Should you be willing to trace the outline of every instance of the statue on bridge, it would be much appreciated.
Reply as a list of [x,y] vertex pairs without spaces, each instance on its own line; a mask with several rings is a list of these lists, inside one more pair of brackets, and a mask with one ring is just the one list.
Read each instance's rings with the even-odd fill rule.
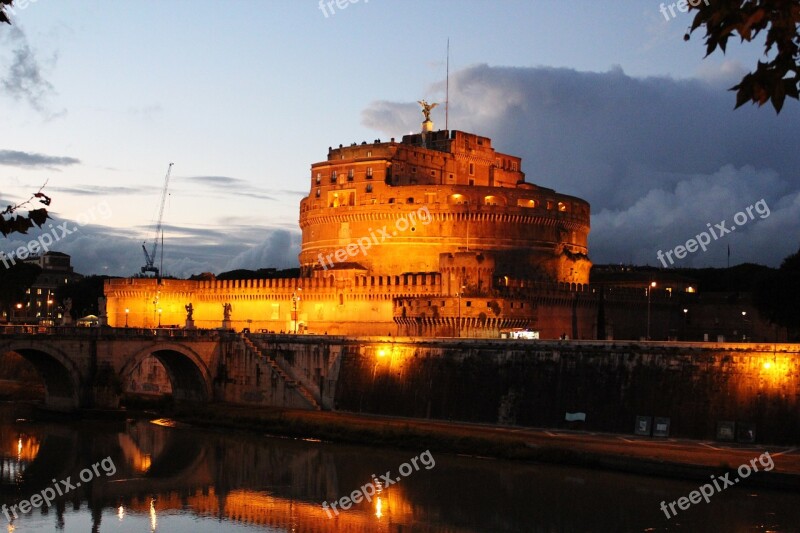
[[185,329],[195,329],[193,318],[193,312],[194,310],[191,302],[184,306],[187,313],[186,320]]
[[226,302],[222,304],[223,310],[223,316],[222,329],[231,329],[232,325],[230,320],[232,308],[231,304]]
[[72,318],[71,313],[73,302],[71,298],[68,297],[63,300],[63,310],[62,325],[72,325]]

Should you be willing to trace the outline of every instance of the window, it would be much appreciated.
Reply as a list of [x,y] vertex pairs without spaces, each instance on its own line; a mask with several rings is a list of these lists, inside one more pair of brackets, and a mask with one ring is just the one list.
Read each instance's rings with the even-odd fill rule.
[[354,177],[354,168],[353,170],[352,168],[348,170],[348,174],[347,179],[349,181],[353,181]]
[[469,166],[469,175],[474,175],[474,163],[470,163]]
[[322,176],[322,174],[318,172],[316,176],[316,181],[315,179],[316,184],[320,184]]
[[417,167],[412,167],[412,173],[416,173],[417,169]]
[[316,191],[315,195],[318,199],[320,197],[321,193],[321,189],[317,188]]
[[409,197],[408,199],[407,197],[407,202],[408,204],[412,204],[414,203],[414,199],[413,197]]
[[471,307],[472,302],[471,301],[467,301],[466,303],[466,307]]
[[562,202],[558,202],[558,211],[562,212],[566,212],[567,210],[567,206],[566,204]]
[[367,151],[366,153],[366,157],[372,157],[372,151]]
[[366,192],[369,193],[373,192],[373,187],[371,183],[366,185]]
[[372,167],[368,167],[366,171],[366,178],[368,179],[372,179],[373,175],[373,169]]
[[389,198],[388,201],[389,204],[393,204],[395,201],[395,199],[393,198]]
[[337,182],[337,173],[336,171],[332,171],[330,180],[332,184]]
[[513,162],[512,161],[511,166],[512,171],[516,171],[518,170],[518,166],[517,162]]

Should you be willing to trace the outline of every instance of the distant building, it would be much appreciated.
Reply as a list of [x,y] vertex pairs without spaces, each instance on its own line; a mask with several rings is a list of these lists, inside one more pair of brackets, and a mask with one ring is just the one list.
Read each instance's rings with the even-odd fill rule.
[[24,262],[37,265],[42,269],[34,284],[26,291],[24,300],[17,304],[16,321],[60,324],[64,312],[61,302],[57,302],[55,294],[59,287],[70,284],[82,279],[82,275],[74,272],[69,255],[59,252],[50,251],[45,253],[28,257]]

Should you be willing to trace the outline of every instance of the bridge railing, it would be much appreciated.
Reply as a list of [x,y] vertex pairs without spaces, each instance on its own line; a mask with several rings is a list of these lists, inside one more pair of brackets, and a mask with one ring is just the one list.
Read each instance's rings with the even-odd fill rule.
[[123,337],[172,338],[199,340],[215,340],[235,335],[233,331],[210,329],[154,328],[108,327],[49,326],[35,325],[0,325],[0,336],[31,336],[48,335],[66,337],[97,338],[103,336]]

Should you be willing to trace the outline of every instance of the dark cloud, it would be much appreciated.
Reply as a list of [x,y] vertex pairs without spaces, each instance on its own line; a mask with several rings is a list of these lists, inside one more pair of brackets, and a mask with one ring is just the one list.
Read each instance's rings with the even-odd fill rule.
[[[183,278],[203,272],[217,273],[235,268],[296,267],[300,240],[299,231],[291,232],[282,229],[249,226],[229,228],[225,231],[174,226],[165,226],[164,266],[163,273]],[[118,276],[131,276],[138,273],[145,263],[140,228],[115,228],[91,224],[79,226],[71,220],[67,227],[73,232],[61,238],[52,245],[51,249],[72,255],[72,265],[77,272],[85,274],[102,274]],[[25,236],[14,234],[12,238],[0,240],[0,250],[7,255],[50,229],[46,224],[44,231],[40,229],[32,230]],[[156,260],[157,265],[161,262],[160,245]],[[153,243],[148,239],[146,246],[150,252]],[[53,220],[53,226],[61,224],[62,220]]]
[[63,156],[52,156],[36,153],[8,150],[0,150],[0,165],[28,167],[54,167],[75,165],[80,164],[80,160],[76,158]]
[[26,36],[18,26],[13,26],[6,35],[6,40],[12,44],[12,59],[7,71],[0,79],[2,86],[6,93],[18,101],[26,101],[31,108],[50,118],[62,115],[65,111],[56,112],[52,110],[49,100],[55,93],[54,87],[44,76],[39,60],[29,44]]
[[[800,176],[800,152],[793,147],[800,131],[800,105],[791,100],[778,117],[769,108],[732,109],[733,94],[719,86],[739,73],[735,64],[723,64],[719,69],[705,68],[700,79],[633,78],[618,68],[602,73],[550,68],[509,68],[480,65],[456,72],[450,79],[450,128],[491,136],[496,150],[522,156],[527,181],[584,198],[592,204],[591,258],[598,263],[634,262],[656,264],[656,252],[682,244],[710,224],[732,218],[736,213],[763,198],[772,209],[769,218],[753,220],[730,238],[732,260],[778,264],[781,258],[797,250],[800,243],[799,206]],[[421,114],[417,104],[376,102],[363,111],[363,124],[394,136],[419,129]],[[728,241],[720,239],[706,252],[695,253],[680,262],[680,266],[725,265]],[[440,111],[437,126],[443,127],[443,115],[438,107],[433,115]],[[442,93],[443,83],[430,89]]]

